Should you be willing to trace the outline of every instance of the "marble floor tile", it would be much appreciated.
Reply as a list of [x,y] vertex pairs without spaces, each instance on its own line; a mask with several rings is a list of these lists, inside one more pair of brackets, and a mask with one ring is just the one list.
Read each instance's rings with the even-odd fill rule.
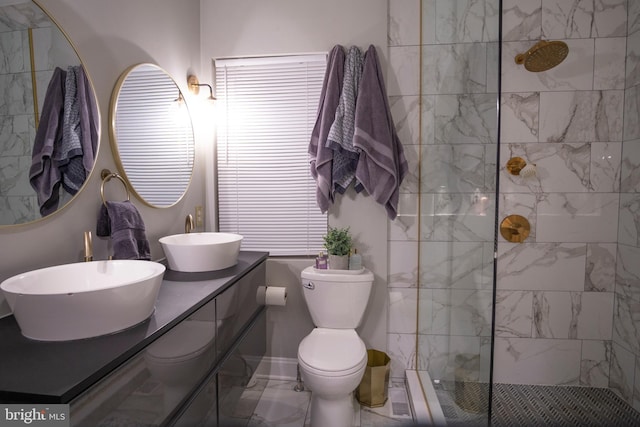
[[264,390],[252,417],[248,425],[250,427],[303,427],[307,414],[311,396],[310,391],[297,392],[293,390],[295,382],[278,380],[269,380]]
[[[268,380],[259,402],[247,427],[309,427],[309,408],[311,397],[311,393],[308,389],[302,392],[294,392],[295,381],[273,380]],[[390,385],[388,399],[384,406],[379,408],[370,408],[361,406],[360,413],[360,419],[357,425],[361,427],[409,426],[413,424],[405,388],[403,383],[395,383]]]

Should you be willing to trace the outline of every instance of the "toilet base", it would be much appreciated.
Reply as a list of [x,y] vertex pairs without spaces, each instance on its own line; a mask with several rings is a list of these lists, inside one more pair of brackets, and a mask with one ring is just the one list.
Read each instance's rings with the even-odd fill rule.
[[335,397],[327,398],[316,394],[312,391],[311,395],[310,416],[310,427],[324,427],[328,426],[337,427],[360,427],[360,406],[352,392],[347,396]]

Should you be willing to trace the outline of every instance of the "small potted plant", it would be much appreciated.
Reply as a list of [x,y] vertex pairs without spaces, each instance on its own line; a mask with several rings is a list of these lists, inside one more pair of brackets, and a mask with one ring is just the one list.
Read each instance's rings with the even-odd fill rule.
[[324,246],[327,250],[329,257],[329,269],[340,269],[344,270],[348,269],[348,259],[352,244],[352,239],[348,228],[333,228],[329,227],[327,234],[323,236],[324,242]]

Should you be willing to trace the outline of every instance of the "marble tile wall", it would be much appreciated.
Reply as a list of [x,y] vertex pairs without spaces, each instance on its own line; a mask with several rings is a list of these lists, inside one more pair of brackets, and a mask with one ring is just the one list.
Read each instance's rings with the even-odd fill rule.
[[390,271],[389,350],[392,361],[392,377],[402,377],[406,368],[428,369],[433,379],[452,379],[463,371],[469,379],[488,381],[491,326],[495,195],[496,116],[499,2],[492,0],[443,1],[439,0],[389,0],[389,47],[390,67],[388,89],[394,108],[392,112],[405,148],[409,152],[410,178],[403,184],[399,219],[389,223]]
[[[428,360],[428,356],[420,355],[421,361],[417,361],[416,340],[419,325],[430,325],[430,321],[422,321],[431,313],[432,295],[418,293],[418,271],[420,223],[419,213],[420,149],[420,104],[425,102],[420,93],[420,0],[389,0],[388,42],[389,46],[389,69],[386,75],[386,83],[393,118],[409,164],[409,172],[402,184],[397,219],[389,222],[389,274],[388,281],[389,303],[387,335],[387,350],[391,360],[391,376],[399,379],[405,376],[404,369],[414,369]],[[433,133],[433,127],[423,123],[423,128]],[[418,298],[420,298],[420,312],[418,312]]]
[[[589,2],[569,0],[503,0],[503,15],[501,164],[516,155],[536,165],[538,174],[530,179],[512,175],[500,167],[500,219],[513,212],[525,216],[532,224],[532,235],[522,244],[509,243],[499,236],[497,266],[497,303],[494,378],[497,382],[541,384],[586,385],[605,387],[609,385],[614,311],[614,288],[622,155],[627,24],[627,0]],[[534,45],[540,38],[566,41],[570,54],[560,65],[546,72],[532,73],[515,63],[514,57]]]
[[3,215],[11,215],[15,218],[0,218],[0,223],[9,224],[24,218],[35,219],[35,195],[29,184],[28,172],[31,161],[31,141],[35,133],[33,129],[33,103],[31,93],[32,89],[29,59],[29,47],[27,30],[0,31],[0,54],[5,58],[10,58],[10,61],[3,61],[0,67],[0,86],[2,93],[0,104],[0,199]]
[[[33,28],[34,54],[38,92],[38,105],[41,110],[45,94],[55,63],[51,54],[55,47],[53,42],[51,21],[42,14],[21,17],[22,12],[19,6],[5,8],[0,8],[0,57],[5,58],[0,63],[0,224],[22,223],[34,220],[39,216],[37,200],[34,192],[29,183],[28,171],[31,164],[31,155],[35,131],[33,88],[31,73],[30,52],[27,25]],[[21,22],[18,26],[8,26],[7,22]],[[12,17],[13,21],[6,19],[7,14]]]
[[620,170],[620,196],[615,285],[615,294],[609,387],[640,411],[640,334],[638,330],[640,323],[640,287],[640,270],[637,266],[640,255],[640,203],[638,179],[640,128],[639,108],[640,100],[640,33],[638,23],[640,16],[640,0],[628,0],[628,32],[626,50],[626,67],[624,93],[624,121],[621,156],[622,162]]
[[[525,244],[507,243],[500,235],[497,254],[496,352],[495,381],[512,383],[588,385],[617,388],[626,399],[640,401],[640,375],[634,375],[638,349],[630,348],[624,336],[640,343],[640,336],[636,335],[640,294],[634,294],[640,273],[634,270],[640,249],[640,202],[635,196],[640,189],[640,112],[640,71],[635,73],[640,35],[640,0],[614,0],[587,2],[576,0],[503,0],[503,28],[500,162],[516,155],[537,166],[537,176],[527,179],[509,174],[500,166],[500,194],[495,201],[496,136],[495,117],[497,34],[498,7],[492,0],[389,0],[389,89],[395,121],[410,159],[411,175],[403,187],[398,221],[390,222],[389,262],[390,276],[389,352],[392,359],[392,376],[401,377],[405,368],[428,369],[434,379],[452,377],[461,363],[476,379],[487,380],[493,259],[494,208],[498,203],[500,219],[512,213],[528,217],[533,229]],[[565,40],[571,51],[566,61],[544,73],[531,73],[515,63],[514,57],[535,44],[540,38]],[[422,41],[419,33],[422,9]]]

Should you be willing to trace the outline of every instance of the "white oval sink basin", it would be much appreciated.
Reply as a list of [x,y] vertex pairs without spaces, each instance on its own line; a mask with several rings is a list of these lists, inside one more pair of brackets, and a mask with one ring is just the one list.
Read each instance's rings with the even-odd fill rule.
[[200,272],[221,270],[236,265],[243,237],[239,234],[216,232],[204,232],[200,233],[189,233],[167,236],[159,239],[171,270],[185,272]]
[[153,312],[165,269],[164,265],[155,262],[138,260],[110,260],[61,265],[35,270],[9,278],[0,284],[1,289],[14,315],[23,335],[28,338],[44,341],[66,341],[94,337],[117,332],[135,325],[147,319]]

